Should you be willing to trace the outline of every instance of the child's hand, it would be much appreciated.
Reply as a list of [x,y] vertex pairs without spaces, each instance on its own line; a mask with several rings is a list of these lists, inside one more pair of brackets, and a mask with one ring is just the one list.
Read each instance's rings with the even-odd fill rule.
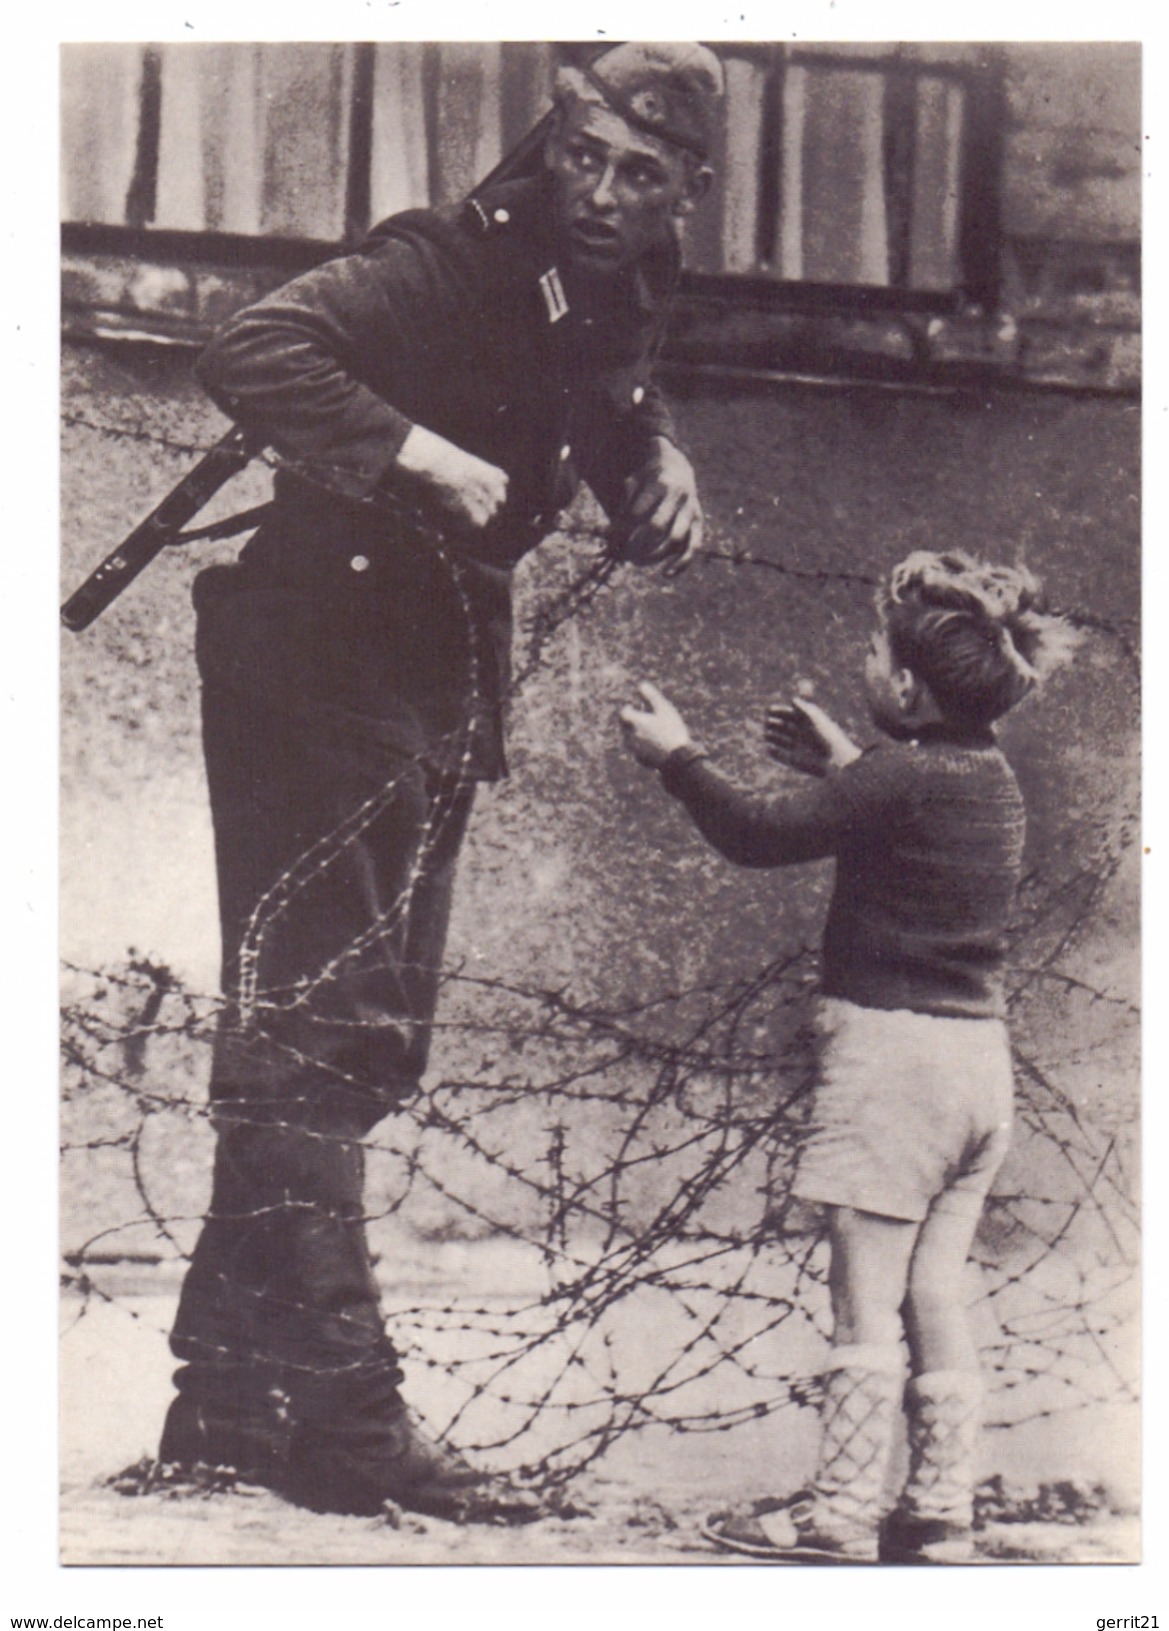
[[637,689],[648,706],[648,712],[630,704],[621,710],[620,717],[628,746],[639,762],[656,769],[678,748],[690,745],[692,739],[684,720],[678,711],[653,684],[642,682]]
[[825,776],[830,770],[842,768],[860,756],[861,750],[835,722],[817,705],[801,698],[793,698],[789,704],[777,703],[770,706],[765,716],[764,733],[769,756],[790,768],[812,775]]

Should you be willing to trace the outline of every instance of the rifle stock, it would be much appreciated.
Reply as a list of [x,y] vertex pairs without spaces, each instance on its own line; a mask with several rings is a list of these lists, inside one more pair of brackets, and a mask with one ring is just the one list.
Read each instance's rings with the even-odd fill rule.
[[70,631],[79,632],[88,627],[156,556],[177,538],[180,531],[226,481],[244,469],[256,451],[263,445],[259,438],[235,425],[182,479],[161,502],[85,580],[61,607],[61,620]]

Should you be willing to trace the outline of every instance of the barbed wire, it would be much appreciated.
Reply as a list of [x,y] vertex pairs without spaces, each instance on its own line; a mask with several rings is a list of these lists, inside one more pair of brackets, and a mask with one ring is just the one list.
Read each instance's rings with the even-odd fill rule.
[[[434,1376],[443,1436],[517,1466],[549,1488],[567,1482],[627,1435],[652,1428],[683,1434],[721,1432],[817,1401],[816,1365],[828,1332],[825,1248],[817,1218],[789,1194],[815,1069],[808,1009],[816,956],[795,943],[760,968],[612,1004],[559,986],[486,976],[447,959],[436,1025],[442,1068],[360,1143],[371,1172],[363,1221],[383,1259],[401,1254],[441,1217],[440,1236],[512,1253],[514,1289],[453,1285],[413,1298],[384,1276],[393,1341],[409,1366]],[[66,1242],[64,1279],[82,1314],[96,1300],[142,1320],[119,1278],[127,1264],[147,1265],[173,1288],[201,1219],[213,1127],[278,1126],[297,1104],[287,1096],[211,1108],[205,1097],[210,1054],[226,1020],[258,1026],[279,1064],[323,1068],[281,1026],[378,940],[406,921],[444,819],[434,808],[421,826],[414,863],[401,893],[311,975],[289,985],[263,979],[264,940],[285,911],[328,871],[398,794],[392,778],[286,868],[256,908],[241,951],[240,1009],[189,988],[166,966],[139,956],[103,970],[67,965],[62,1020],[65,1173],[94,1196],[83,1238]],[[988,1204],[978,1244],[979,1299],[993,1333],[986,1344],[999,1420],[1008,1423],[1135,1396],[1135,1382],[1114,1339],[1128,1318],[1138,1230],[1132,1147],[1091,1115],[1034,1048],[1017,1044],[1018,1124],[1029,1153],[1027,1188],[1004,1187]],[[1067,966],[1115,884],[1134,818],[1126,811],[1101,853],[1063,874],[1040,866],[1024,882],[1015,929],[1011,1009],[1019,1017],[1053,990],[1084,1014],[1104,1013],[1127,1036],[1136,1006]],[[603,528],[567,524],[570,539],[598,546],[596,555],[535,612],[512,691],[539,674],[559,630],[593,606],[616,570]],[[752,568],[869,590],[876,580],[710,544],[700,557],[707,568]],[[443,564],[465,623],[469,696],[479,699],[474,612],[457,549],[432,525],[417,533]],[[67,427],[194,457],[207,449],[131,425],[111,426],[68,413]],[[1128,625],[1067,613],[1136,658]],[[354,1135],[295,1120],[296,1137],[350,1148]],[[351,1069],[327,1067],[337,1088],[368,1087]],[[464,772],[471,743],[466,729],[447,744]],[[248,1220],[289,1210],[288,1200],[257,1203]]]
[[[620,558],[606,552],[562,590],[555,599],[538,610],[530,634],[525,663],[513,677],[516,690],[538,671],[540,651],[563,621],[588,607],[615,572]],[[706,544],[694,557],[703,563],[751,567],[821,586],[834,582],[876,589],[881,579],[870,573],[815,567],[756,552],[743,546]],[[109,424],[80,413],[62,412],[64,427],[87,431],[117,442],[129,442],[184,458],[199,458],[211,451],[212,444],[177,439],[136,424]],[[1139,671],[1140,656],[1135,640],[1140,618],[1103,618],[1083,608],[1055,606],[1051,610],[1082,630],[1104,634],[1113,639],[1131,665]],[[290,468],[303,481],[328,493],[332,491],[323,479],[326,467],[283,459],[269,448],[255,455],[255,462],[273,472]],[[432,518],[424,518],[385,492],[360,501],[400,517],[408,513],[413,524],[422,526],[432,539],[456,551],[458,546],[437,528]],[[607,551],[611,540],[608,525],[579,524],[562,515],[553,530],[564,542],[594,544]]]

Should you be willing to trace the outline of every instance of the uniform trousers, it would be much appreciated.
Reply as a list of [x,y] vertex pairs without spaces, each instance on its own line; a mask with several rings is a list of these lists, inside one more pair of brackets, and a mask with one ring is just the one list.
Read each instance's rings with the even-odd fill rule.
[[474,784],[391,747],[360,713],[244,686],[202,656],[204,748],[216,842],[225,998],[212,1057],[211,1101],[217,1140],[211,1203],[186,1276],[171,1341],[180,1392],[244,1419],[277,1412],[290,1424],[336,1420],[395,1407],[402,1368],[384,1328],[364,1227],[362,1141],[379,1120],[414,1094],[427,1065],[457,858],[471,812]]

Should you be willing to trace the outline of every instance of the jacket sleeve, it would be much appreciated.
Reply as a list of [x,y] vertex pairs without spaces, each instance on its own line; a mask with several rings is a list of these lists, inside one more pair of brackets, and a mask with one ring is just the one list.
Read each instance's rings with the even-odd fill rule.
[[[372,252],[351,255],[327,263],[294,280],[233,317],[201,356],[195,373],[218,406],[236,422],[264,433],[276,450],[311,477],[350,497],[368,496],[388,472],[413,424],[407,413],[393,403],[395,375],[400,376],[405,392],[427,351],[456,321],[460,309],[458,273],[430,243],[389,239]],[[375,366],[379,390],[368,382]],[[380,385],[390,380],[389,401]]]
[[629,417],[630,447],[644,459],[649,443],[655,437],[660,436],[680,446],[678,434],[671,410],[657,383],[651,380],[644,388],[644,394]]
[[645,274],[645,288],[654,292],[647,298],[656,306],[656,320],[651,331],[645,338],[643,354],[637,366],[636,375],[630,395],[631,412],[625,416],[621,428],[630,452],[629,469],[636,469],[646,456],[650,440],[660,435],[677,446],[681,445],[670,408],[653,375],[653,364],[664,340],[680,271],[680,252],[672,240],[651,258]]
[[[627,477],[639,471],[649,456],[652,438],[661,436],[680,447],[681,443],[668,405],[656,384],[650,381],[644,385],[636,384],[628,392],[630,399],[627,406],[614,401],[608,392],[594,415],[593,434],[578,460],[578,469],[612,520],[624,507],[624,483]],[[632,399],[632,390],[638,393],[636,403]],[[642,376],[648,374],[648,363]]]
[[593,411],[594,431],[579,461],[579,469],[611,517],[622,507],[624,479],[641,469],[649,455],[652,439],[661,436],[681,449],[681,441],[669,406],[653,375],[653,365],[665,333],[677,271],[677,250],[670,246],[652,261],[644,280],[645,297],[640,310],[650,319],[641,326],[638,342],[628,359],[607,378]]
[[704,837],[728,860],[747,867],[771,867],[816,860],[836,854],[856,833],[861,825],[876,816],[881,800],[866,796],[868,776],[852,767],[815,780],[798,791],[777,797],[747,794],[737,789],[694,750],[682,749],[671,755],[660,770],[664,788],[681,802]]

